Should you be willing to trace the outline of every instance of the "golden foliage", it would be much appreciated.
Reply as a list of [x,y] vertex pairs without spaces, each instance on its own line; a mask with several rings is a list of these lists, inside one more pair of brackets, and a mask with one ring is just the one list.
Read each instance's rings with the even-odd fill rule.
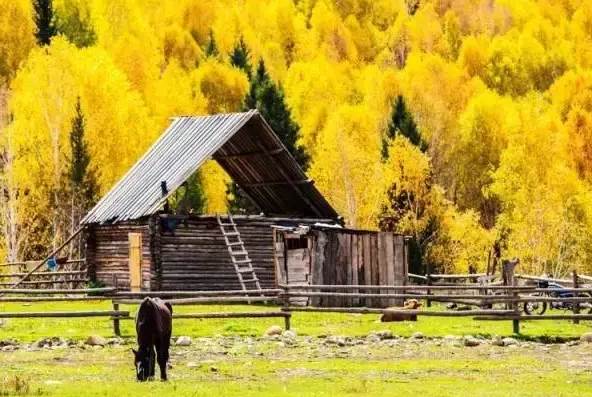
[[[22,241],[20,253],[62,238],[53,204],[58,197],[69,149],[68,135],[75,104],[79,97],[86,122],[86,138],[101,193],[105,193],[154,140],[174,115],[239,111],[250,84],[245,73],[229,64],[229,55],[241,37],[249,48],[251,65],[263,59],[272,78],[282,86],[293,117],[300,127],[299,140],[311,156],[310,176],[350,226],[375,229],[393,193],[413,193],[417,212],[407,209],[397,228],[412,235],[424,235],[436,222],[438,230],[425,247],[424,258],[447,270],[464,271],[471,265],[482,268],[492,240],[504,237],[508,255],[521,256],[524,270],[565,272],[571,265],[592,272],[592,73],[592,5],[589,1],[433,0],[420,1],[363,0],[245,1],[216,0],[163,2],[156,0],[54,0],[58,16],[81,15],[86,32],[93,31],[97,41],[82,49],[69,42],[74,30],[54,38],[50,47],[36,49],[31,3],[24,0],[14,0],[0,8],[0,83],[11,87],[9,105],[12,121],[1,129],[3,154],[0,177],[19,193],[17,207],[21,226],[30,225],[36,231]],[[399,130],[388,146],[389,159],[383,160],[382,144],[390,121],[393,101],[401,95],[427,146],[426,154],[410,144]],[[211,161],[200,172],[208,212],[225,211],[227,175]],[[219,53],[207,58],[204,51],[213,35]]]

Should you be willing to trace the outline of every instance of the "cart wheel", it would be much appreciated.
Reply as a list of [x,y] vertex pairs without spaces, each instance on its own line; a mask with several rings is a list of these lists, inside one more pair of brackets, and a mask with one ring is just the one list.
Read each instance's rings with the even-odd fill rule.
[[548,303],[544,302],[530,301],[532,302],[525,302],[524,305],[524,310],[525,314],[530,315],[534,314],[539,315],[540,315],[544,314],[547,308],[547,304]]

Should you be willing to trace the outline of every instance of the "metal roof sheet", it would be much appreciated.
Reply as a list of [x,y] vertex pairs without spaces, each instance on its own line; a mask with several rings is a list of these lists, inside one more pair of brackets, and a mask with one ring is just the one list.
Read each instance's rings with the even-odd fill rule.
[[[114,222],[135,219],[156,213],[163,205],[166,199],[208,159],[213,157],[256,204],[267,214],[337,218],[337,214],[303,172],[294,159],[260,114],[255,109],[242,113],[233,113],[204,116],[186,116],[174,118],[171,124],[152,146],[82,220],[81,224]],[[163,197],[161,186],[164,180],[169,194]]]

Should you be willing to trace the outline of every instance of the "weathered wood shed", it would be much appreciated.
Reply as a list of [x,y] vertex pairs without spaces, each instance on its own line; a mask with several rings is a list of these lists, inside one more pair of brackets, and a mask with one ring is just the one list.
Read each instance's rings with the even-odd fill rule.
[[[248,112],[196,117],[177,117],[147,152],[87,215],[82,222],[85,228],[86,258],[90,278],[108,285],[115,283],[122,288],[153,290],[217,290],[271,288],[278,283],[273,227],[293,228],[340,224],[339,216],[308,178],[257,110]],[[172,214],[166,210],[168,198],[209,158],[215,159],[239,186],[245,194],[261,211],[260,215],[230,217],[210,215]],[[343,261],[338,263],[344,272],[348,267]],[[379,236],[373,232],[358,232],[362,234]],[[326,264],[336,259],[328,255]],[[342,231],[354,235],[358,231]],[[392,261],[396,260],[394,256],[386,259]],[[389,233],[390,242],[395,236]]]
[[[294,227],[274,227],[276,277],[279,283],[295,285],[404,285],[407,279],[408,261],[407,240],[404,236],[386,232],[378,232],[331,227],[327,225],[316,224]],[[392,305],[398,302],[367,298],[356,299],[333,297],[319,297],[307,299],[294,298],[293,302],[309,304],[316,306],[361,306],[375,307]]]

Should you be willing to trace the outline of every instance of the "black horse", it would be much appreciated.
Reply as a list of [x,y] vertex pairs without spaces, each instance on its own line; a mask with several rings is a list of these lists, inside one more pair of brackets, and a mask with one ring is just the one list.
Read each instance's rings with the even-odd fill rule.
[[151,298],[147,297],[141,303],[137,314],[136,321],[137,341],[139,346],[138,351],[132,349],[135,356],[135,364],[137,379],[139,381],[144,381],[155,376],[155,360],[159,363],[161,380],[167,381],[166,367],[169,356],[170,339],[172,331],[172,307],[169,303],[157,298]]

